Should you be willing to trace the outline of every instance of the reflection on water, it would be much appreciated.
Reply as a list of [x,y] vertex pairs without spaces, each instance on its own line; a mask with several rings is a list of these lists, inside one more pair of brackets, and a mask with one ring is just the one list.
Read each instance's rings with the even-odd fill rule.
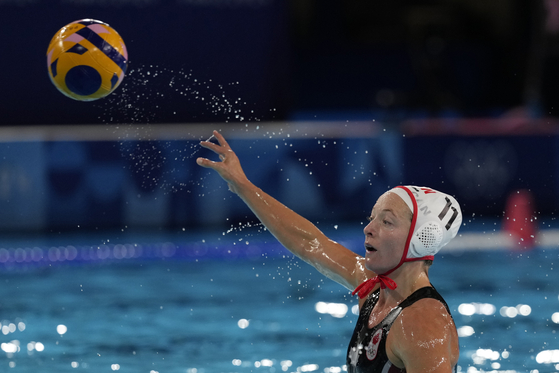
[[[0,248],[0,349],[5,358],[0,360],[0,371],[27,372],[107,371],[164,373],[169,372],[207,373],[212,372],[343,372],[347,345],[356,320],[357,303],[344,288],[328,280],[273,245],[251,243],[242,250],[199,241],[189,246],[168,242],[159,244],[50,245],[25,248]],[[447,300],[457,324],[461,349],[459,372],[546,372],[559,370],[559,352],[556,334],[559,329],[559,298],[553,269],[557,251],[540,249],[530,252],[514,253],[502,251],[446,253],[437,258],[430,272],[433,283]]]

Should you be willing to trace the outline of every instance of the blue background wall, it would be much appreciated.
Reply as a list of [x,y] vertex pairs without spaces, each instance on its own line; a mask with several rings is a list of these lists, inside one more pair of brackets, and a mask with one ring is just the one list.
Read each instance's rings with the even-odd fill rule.
[[[559,183],[557,177],[559,155],[557,135],[507,136],[408,136],[388,131],[373,136],[355,137],[291,138],[281,134],[271,138],[234,136],[229,142],[239,156],[250,179],[264,190],[313,221],[340,223],[363,219],[369,212],[377,197],[390,187],[401,184],[425,185],[443,190],[456,196],[461,203],[465,216],[502,216],[507,196],[516,190],[529,188],[536,198],[535,211],[542,215],[552,215],[558,208]],[[197,166],[195,160],[197,156],[212,156],[209,151],[198,148],[198,141],[181,140],[167,141],[46,141],[0,143],[0,230],[28,229],[53,231],[61,230],[150,227],[176,229],[216,225],[229,226],[241,222],[254,221],[252,214],[215,173]]]

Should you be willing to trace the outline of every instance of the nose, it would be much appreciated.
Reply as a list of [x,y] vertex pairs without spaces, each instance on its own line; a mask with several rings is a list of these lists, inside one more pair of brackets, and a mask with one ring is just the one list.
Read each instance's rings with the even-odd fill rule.
[[372,236],[375,232],[375,222],[373,218],[364,228],[364,232],[365,236]]

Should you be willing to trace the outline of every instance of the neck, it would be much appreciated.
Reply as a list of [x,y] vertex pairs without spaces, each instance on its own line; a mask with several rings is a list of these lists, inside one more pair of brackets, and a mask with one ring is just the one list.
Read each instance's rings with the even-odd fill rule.
[[397,288],[393,290],[386,288],[381,290],[382,296],[389,298],[393,298],[398,303],[410,296],[415,291],[423,287],[430,286],[430,282],[428,276],[428,267],[424,261],[415,261],[413,262],[408,262],[404,263],[395,271],[388,275],[390,278],[396,282]]

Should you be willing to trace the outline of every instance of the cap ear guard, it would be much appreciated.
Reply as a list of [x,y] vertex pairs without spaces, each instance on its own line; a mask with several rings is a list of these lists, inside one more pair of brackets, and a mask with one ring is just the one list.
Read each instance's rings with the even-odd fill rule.
[[431,256],[437,253],[444,237],[444,233],[441,224],[433,221],[428,221],[416,230],[412,238],[408,254],[408,258],[417,258],[427,256]]

